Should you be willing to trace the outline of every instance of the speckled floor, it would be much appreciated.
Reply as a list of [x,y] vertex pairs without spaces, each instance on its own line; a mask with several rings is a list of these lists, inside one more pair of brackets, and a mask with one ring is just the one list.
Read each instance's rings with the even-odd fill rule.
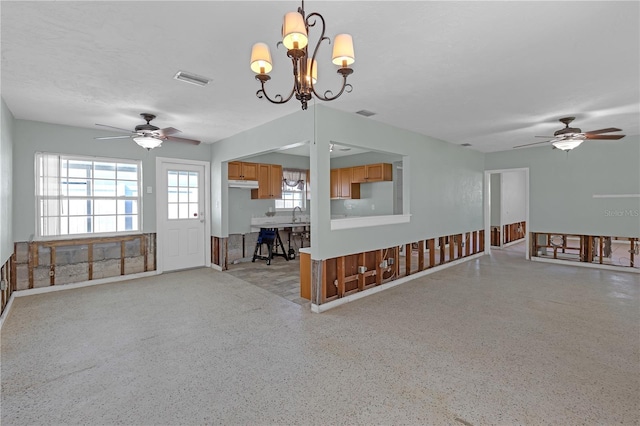
[[520,254],[505,250],[416,280],[319,315],[228,274],[201,269],[113,284],[15,299],[14,309],[1,331],[2,424],[259,424],[440,424],[453,425],[518,424],[599,425],[639,423],[640,304],[638,275],[525,261]]

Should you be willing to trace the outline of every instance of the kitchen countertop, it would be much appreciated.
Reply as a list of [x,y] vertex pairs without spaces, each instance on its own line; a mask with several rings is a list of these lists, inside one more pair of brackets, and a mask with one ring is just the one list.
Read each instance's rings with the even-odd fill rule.
[[262,228],[276,228],[281,229],[285,228],[308,227],[310,226],[310,222],[292,222],[282,223],[275,222],[271,223],[251,224],[251,230],[255,232],[260,230]]
[[310,226],[309,216],[305,214],[300,215],[296,215],[296,221],[293,223],[291,215],[278,215],[271,217],[259,217],[251,219],[251,231],[256,232],[260,230],[260,228],[276,228],[281,229],[285,228],[308,227]]

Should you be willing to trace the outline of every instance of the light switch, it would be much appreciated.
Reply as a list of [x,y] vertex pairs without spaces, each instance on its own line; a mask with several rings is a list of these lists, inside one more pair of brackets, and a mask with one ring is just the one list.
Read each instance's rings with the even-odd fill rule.
[[148,186],[146,189],[146,191],[148,194],[152,194],[153,192],[153,190],[152,186]]

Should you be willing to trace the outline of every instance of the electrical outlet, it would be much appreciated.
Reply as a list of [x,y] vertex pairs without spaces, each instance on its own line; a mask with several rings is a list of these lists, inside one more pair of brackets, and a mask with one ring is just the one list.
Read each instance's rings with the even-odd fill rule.
[[366,266],[358,266],[358,273],[360,274],[364,274],[367,270]]
[[394,258],[389,258],[387,259],[388,265],[393,265],[394,263]]
[[0,291],[3,291],[7,289],[7,281],[5,280],[1,280],[0,283]]
[[380,268],[387,268],[388,266],[387,260],[383,260],[380,264]]

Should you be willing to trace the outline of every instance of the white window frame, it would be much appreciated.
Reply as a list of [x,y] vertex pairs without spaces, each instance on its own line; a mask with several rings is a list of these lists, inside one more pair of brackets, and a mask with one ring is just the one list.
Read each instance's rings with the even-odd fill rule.
[[[35,191],[35,230],[34,239],[42,241],[47,240],[61,240],[92,237],[92,236],[107,237],[139,234],[143,232],[143,200],[142,161],[127,159],[89,156],[43,152],[36,152],[34,157]],[[51,176],[58,179],[58,195],[47,196],[43,194],[40,182],[40,159],[45,156],[57,157],[58,167],[58,174],[61,167],[61,161],[66,160],[120,164],[131,164],[137,166],[137,177],[136,181],[138,187],[137,196],[121,196],[117,194],[113,196],[82,195],[81,199],[100,200],[110,200],[121,201],[133,200],[137,202],[137,230],[81,233],[74,233],[51,235],[42,235],[41,221],[43,214],[41,207],[41,200],[48,199],[71,200],[74,196],[62,195],[61,187],[63,176]],[[94,218],[101,215],[95,215],[95,206],[91,213],[86,215]],[[116,169],[116,179],[99,179],[102,180],[114,180],[117,186],[118,178]],[[116,221],[118,216],[125,216],[118,213],[116,209]],[[92,228],[95,229],[95,220],[92,220]],[[91,180],[95,179],[92,175]]]
[[[279,201],[284,204],[285,193],[291,193],[300,194],[302,198],[302,205],[301,210],[306,212],[307,204],[307,193],[308,189],[307,184],[308,176],[306,176],[306,170],[305,175],[304,190],[299,191],[295,190],[288,190],[288,188],[284,181],[284,177],[283,175],[282,187],[282,198],[279,200],[275,200],[276,207],[276,211],[284,212],[288,212],[293,211],[296,207],[278,207],[278,203]],[[284,168],[283,174],[289,169]],[[292,169],[290,170],[301,171],[298,169]]]

